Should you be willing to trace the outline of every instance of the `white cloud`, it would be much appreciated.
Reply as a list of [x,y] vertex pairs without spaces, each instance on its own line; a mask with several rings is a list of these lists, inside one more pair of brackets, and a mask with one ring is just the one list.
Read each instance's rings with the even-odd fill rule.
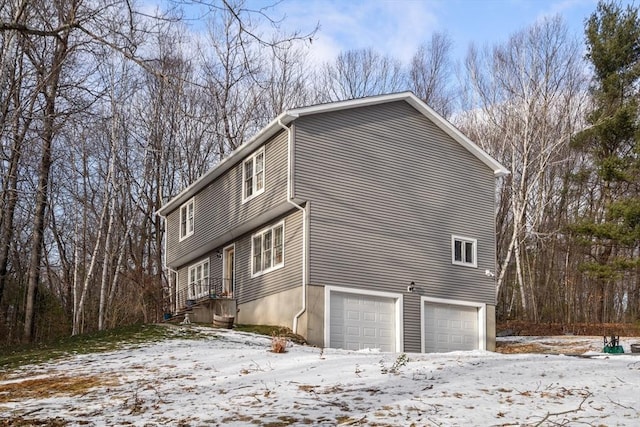
[[314,0],[309,2],[286,1],[279,5],[281,13],[286,13],[285,23],[288,28],[307,29],[316,23],[320,23],[320,29],[310,48],[312,62],[318,63],[326,62],[336,57],[341,50],[371,48],[383,53],[393,56],[404,62],[408,61],[421,43],[429,38],[431,33],[439,27],[433,8],[437,7],[428,2],[401,0],[343,2],[339,1]]

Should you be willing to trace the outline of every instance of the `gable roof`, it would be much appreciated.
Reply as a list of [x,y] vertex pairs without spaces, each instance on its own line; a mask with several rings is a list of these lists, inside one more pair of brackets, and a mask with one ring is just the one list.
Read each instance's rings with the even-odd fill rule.
[[316,114],[381,104],[399,101],[405,101],[430,120],[439,128],[456,141],[491,169],[496,177],[508,175],[509,171],[456,128],[411,92],[396,93],[315,105],[288,110],[282,113],[250,139],[235,150],[227,157],[182,191],[158,210],[158,214],[165,216],[201,190],[274,135],[283,130],[282,125],[287,125],[300,117]]

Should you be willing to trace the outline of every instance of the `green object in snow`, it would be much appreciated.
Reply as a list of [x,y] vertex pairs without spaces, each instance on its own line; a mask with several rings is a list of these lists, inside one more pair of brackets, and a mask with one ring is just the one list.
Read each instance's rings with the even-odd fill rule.
[[604,345],[603,350],[604,353],[613,354],[621,354],[625,352],[619,341],[619,336],[613,335],[609,338],[606,336],[603,337],[604,341]]

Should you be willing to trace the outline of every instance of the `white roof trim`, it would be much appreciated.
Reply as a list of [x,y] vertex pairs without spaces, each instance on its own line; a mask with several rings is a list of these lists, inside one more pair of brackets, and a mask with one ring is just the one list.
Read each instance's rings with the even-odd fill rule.
[[450,136],[491,169],[496,177],[504,176],[510,173],[507,169],[468,138],[454,126],[417,97],[411,92],[401,92],[397,93],[329,103],[297,108],[286,111],[278,116],[249,140],[232,152],[230,156],[224,159],[159,209],[157,213],[162,216],[166,216],[169,212],[175,209],[200,190],[206,186],[268,139],[283,130],[279,123],[287,125],[299,117],[316,114],[399,101],[405,101],[430,120],[443,131]]
[[170,212],[175,209],[200,190],[205,187],[242,159],[251,153],[263,143],[278,132],[283,130],[278,123],[279,121],[286,125],[293,121],[297,116],[289,114],[286,112],[281,114],[250,139],[234,150],[229,156],[225,158],[173,198],[162,206],[157,212],[158,215],[165,216]]
[[408,92],[408,97],[406,101],[424,115],[430,119],[440,128],[446,133],[453,138],[480,160],[493,170],[496,177],[504,176],[510,174],[509,170],[506,168],[466,136],[452,124],[437,113],[430,107],[410,92]]

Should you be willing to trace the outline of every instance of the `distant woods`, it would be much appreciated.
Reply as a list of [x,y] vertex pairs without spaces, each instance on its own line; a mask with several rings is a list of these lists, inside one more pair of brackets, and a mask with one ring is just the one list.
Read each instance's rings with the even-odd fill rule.
[[319,30],[312,26],[293,33],[282,32],[271,9],[251,10],[241,3],[213,0],[196,3],[207,12],[197,33],[189,30],[181,11],[190,1],[168,3],[174,9],[151,11],[129,1],[25,0],[0,3],[0,342],[38,341],[131,323],[159,321],[170,306],[170,285],[162,266],[164,225],[154,213],[169,199],[216,164],[286,108],[410,89],[513,172],[499,181],[496,202],[498,253],[496,269],[497,316],[558,323],[632,321],[640,320],[640,152],[638,126],[640,27],[637,8],[602,2],[586,21],[585,34],[571,35],[560,17],[547,18],[506,37],[503,43],[487,47],[470,46],[465,60],[455,62],[451,55],[455,41],[445,34],[433,33],[406,63],[372,48],[340,52],[333,60],[319,65],[308,55],[309,44]]

